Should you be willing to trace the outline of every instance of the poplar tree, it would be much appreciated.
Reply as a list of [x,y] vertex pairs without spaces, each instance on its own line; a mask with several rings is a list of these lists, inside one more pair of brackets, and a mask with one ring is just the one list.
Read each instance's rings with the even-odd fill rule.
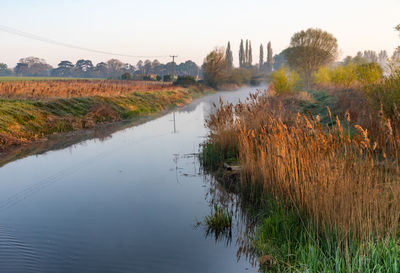
[[232,54],[230,42],[229,41],[226,49],[226,59],[228,70],[230,70],[233,66],[233,54]]
[[244,58],[245,54],[244,50],[243,39],[242,39],[240,44],[239,55],[239,66],[242,67],[243,67],[245,62]]
[[244,65],[246,66],[248,65],[249,55],[249,42],[246,38],[246,47],[245,52]]
[[252,55],[252,50],[251,41],[249,41],[249,47],[248,60],[248,64],[246,65],[251,66],[252,64],[252,60],[253,62]]
[[273,68],[274,61],[273,58],[273,53],[272,49],[271,42],[268,42],[267,47],[267,66],[268,72],[272,72]]
[[263,69],[264,61],[264,51],[262,43],[260,46],[259,61],[259,70],[261,71]]

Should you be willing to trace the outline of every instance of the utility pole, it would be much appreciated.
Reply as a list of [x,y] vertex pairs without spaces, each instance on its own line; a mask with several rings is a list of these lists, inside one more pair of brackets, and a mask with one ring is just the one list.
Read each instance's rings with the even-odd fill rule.
[[173,66],[173,72],[172,77],[173,75],[173,81],[175,78],[175,58],[179,57],[175,55],[171,55],[170,57],[172,58]]

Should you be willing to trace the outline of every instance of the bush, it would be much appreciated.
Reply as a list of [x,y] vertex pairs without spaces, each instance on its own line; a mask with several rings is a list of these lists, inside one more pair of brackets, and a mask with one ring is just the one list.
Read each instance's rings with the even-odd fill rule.
[[184,86],[197,85],[197,83],[196,79],[192,76],[178,76],[177,80],[173,83],[176,85]]
[[398,115],[398,111],[400,108],[400,67],[392,71],[388,76],[384,77],[382,81],[376,83],[371,85],[366,88],[368,94],[376,109],[382,108],[384,112],[385,116],[391,118],[392,122],[396,121],[400,122]]
[[357,78],[356,69],[355,65],[352,63],[350,63],[346,65],[341,65],[336,67],[330,71],[330,75],[332,83],[336,85],[348,88],[357,82]]
[[363,85],[367,85],[375,83],[380,80],[383,76],[382,70],[380,66],[376,63],[366,63],[368,64],[363,64],[357,65],[356,70],[357,80]]
[[277,94],[286,93],[293,91],[295,86],[299,83],[299,76],[296,72],[287,70],[284,66],[278,70],[273,72],[271,75],[271,80],[274,86],[274,89]]
[[172,75],[164,75],[163,77],[163,81],[166,82],[171,82],[173,78]]
[[325,67],[322,67],[316,72],[312,75],[312,80],[314,84],[321,85],[327,85],[331,83],[331,76],[329,68],[327,66],[323,66]]
[[243,84],[249,84],[251,80],[251,73],[248,69],[242,68],[236,68],[232,70],[228,81],[231,83],[239,85],[239,86]]
[[132,79],[132,75],[128,72],[127,72],[123,74],[122,73],[121,79],[124,80],[131,80]]

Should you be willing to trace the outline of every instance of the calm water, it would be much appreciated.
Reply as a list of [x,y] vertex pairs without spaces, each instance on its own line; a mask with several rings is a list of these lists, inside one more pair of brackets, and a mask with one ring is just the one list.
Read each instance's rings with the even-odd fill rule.
[[196,219],[201,219],[210,212],[211,178],[201,174],[199,163],[194,155],[207,134],[204,124],[206,118],[212,110],[212,102],[218,102],[220,95],[225,100],[234,101],[245,98],[249,92],[254,92],[255,88],[224,92],[202,98],[175,113],[175,133],[172,113],[140,125],[119,131],[106,138],[87,140],[69,147],[23,158],[6,164],[0,168],[0,272],[182,272],[257,272],[244,257],[237,261],[239,223],[234,229],[232,239],[216,241],[212,236],[207,236],[204,227],[195,228]]

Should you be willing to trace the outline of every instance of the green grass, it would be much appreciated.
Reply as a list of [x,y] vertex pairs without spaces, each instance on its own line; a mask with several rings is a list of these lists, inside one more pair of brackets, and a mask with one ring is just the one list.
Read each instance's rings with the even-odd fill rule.
[[105,97],[98,96],[73,98],[69,99],[41,100],[0,99],[0,151],[9,145],[17,143],[30,141],[54,133],[66,132],[93,127],[97,123],[110,122],[121,120],[132,119],[137,117],[155,114],[164,110],[170,109],[178,105],[182,105],[188,103],[193,96],[203,91],[181,89],[172,91],[169,95],[162,91],[143,92],[139,93],[134,92],[123,96]]
[[0,82],[15,81],[38,81],[65,80],[104,80],[101,78],[76,78],[56,77],[25,77],[7,76],[0,76]]
[[205,217],[204,222],[208,229],[215,231],[222,232],[227,229],[230,229],[232,225],[232,217],[230,213],[225,209],[222,208],[217,205],[214,205],[214,207],[209,215]]
[[341,241],[341,237],[334,232],[324,230],[320,230],[307,222],[290,209],[278,205],[273,201],[265,201],[255,237],[253,239],[253,245],[260,257],[272,257],[274,264],[261,264],[262,272],[375,272],[384,272],[391,273],[400,272],[400,246],[394,239],[389,241],[371,241],[366,245],[362,245],[357,242]]

